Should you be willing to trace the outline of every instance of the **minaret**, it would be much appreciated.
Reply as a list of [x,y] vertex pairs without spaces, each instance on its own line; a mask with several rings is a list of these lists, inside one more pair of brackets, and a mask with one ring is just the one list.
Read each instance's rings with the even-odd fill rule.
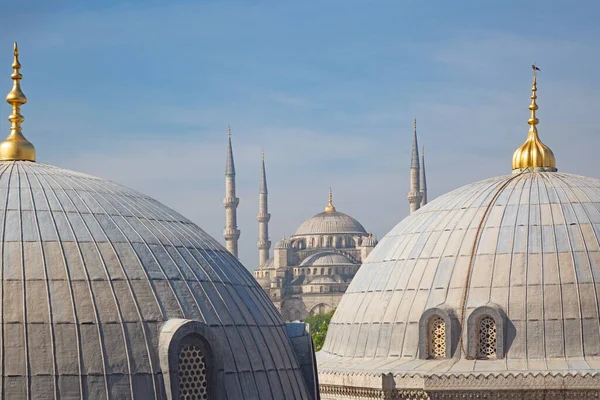
[[410,190],[407,195],[407,198],[410,205],[410,212],[412,213],[417,210],[418,210],[421,204],[422,195],[420,191],[420,187],[419,183],[420,173],[418,146],[416,126],[416,117],[414,120],[414,133],[412,151],[410,173]]
[[268,194],[266,177],[264,151],[262,155],[261,179],[259,193],[259,211],[257,215],[257,219],[259,223],[259,236],[257,244],[259,251],[259,266],[261,269],[269,258],[269,250],[271,246],[271,242],[269,241],[268,228],[268,223],[271,216],[268,212]]
[[237,258],[238,256],[238,240],[240,236],[240,231],[237,227],[237,213],[236,211],[240,200],[236,197],[235,186],[235,170],[231,139],[231,131],[228,125],[228,144],[225,175],[226,189],[226,195],[223,200],[223,204],[226,210],[226,221],[224,235],[227,250]]
[[20,72],[21,65],[18,58],[19,54],[17,43],[14,41],[14,58],[12,66],[13,70],[11,77],[13,80],[13,88],[6,97],[6,101],[12,105],[12,113],[8,118],[11,123],[10,134],[0,145],[0,160],[7,161],[14,161],[18,160],[27,161],[35,161],[36,157],[34,145],[23,136],[21,125],[24,119],[20,112],[21,106],[27,102],[27,98],[22,91],[20,86],[20,82],[23,77]]
[[426,181],[425,160],[424,147],[422,147],[421,152],[420,178],[420,190],[422,198],[421,199],[420,207],[422,207],[427,204],[427,185]]

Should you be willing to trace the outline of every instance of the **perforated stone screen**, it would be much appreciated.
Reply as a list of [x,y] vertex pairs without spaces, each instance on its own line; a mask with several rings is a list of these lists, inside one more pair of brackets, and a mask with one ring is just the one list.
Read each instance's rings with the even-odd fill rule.
[[479,323],[478,338],[478,358],[488,358],[492,357],[496,355],[496,324],[494,319],[490,316],[486,316],[481,319]]
[[446,355],[446,335],[445,322],[440,316],[435,316],[431,318],[429,325],[429,356],[433,358],[444,358]]
[[198,346],[190,345],[184,345],[181,349],[179,354],[178,361],[179,391],[181,400],[203,400],[208,399],[208,386],[205,359],[204,355]]

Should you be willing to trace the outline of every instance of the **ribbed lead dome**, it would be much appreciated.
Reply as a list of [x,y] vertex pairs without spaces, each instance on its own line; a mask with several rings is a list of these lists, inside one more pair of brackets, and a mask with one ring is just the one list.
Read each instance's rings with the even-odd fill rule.
[[159,354],[159,335],[167,319],[191,319],[205,324],[207,334],[223,343],[209,343],[222,363],[214,371],[215,379],[226,391],[229,399],[256,398],[309,398],[281,318],[263,291],[244,267],[226,250],[198,226],[153,199],[109,181],[46,165],[22,161],[0,162],[0,232],[2,251],[1,343],[3,395],[8,398],[164,399],[163,366]]
[[341,212],[335,211],[327,211],[315,215],[304,222],[298,229],[295,234],[296,235],[331,234],[347,233],[352,234],[365,234],[367,233],[364,228],[357,220],[350,216]]
[[[517,175],[496,177],[468,185],[440,197],[402,221],[385,236],[363,264],[349,286],[332,320],[323,350],[318,354],[320,375],[336,371],[447,376],[469,375],[528,374],[598,374],[600,368],[600,180],[557,172],[527,172]],[[428,309],[461,323],[464,353],[458,341],[457,326],[449,325],[445,334],[454,336],[447,353],[427,355],[428,343],[421,343],[429,325],[420,326]],[[469,317],[482,307],[497,319],[494,336],[484,336],[469,324]],[[498,346],[493,360],[478,360],[478,353],[466,358],[470,343],[492,343]],[[462,318],[463,300],[466,312]]]

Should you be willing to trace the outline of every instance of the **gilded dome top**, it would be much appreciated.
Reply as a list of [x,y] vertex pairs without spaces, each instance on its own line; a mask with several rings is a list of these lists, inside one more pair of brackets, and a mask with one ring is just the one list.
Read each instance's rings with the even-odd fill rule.
[[524,169],[532,168],[547,171],[557,171],[555,157],[551,149],[539,140],[537,126],[539,119],[535,116],[538,109],[536,102],[537,96],[537,82],[536,71],[538,70],[537,66],[533,65],[534,76],[531,99],[531,103],[528,107],[531,113],[528,123],[530,126],[527,138],[524,144],[519,147],[513,154],[512,165],[513,171],[518,172]]

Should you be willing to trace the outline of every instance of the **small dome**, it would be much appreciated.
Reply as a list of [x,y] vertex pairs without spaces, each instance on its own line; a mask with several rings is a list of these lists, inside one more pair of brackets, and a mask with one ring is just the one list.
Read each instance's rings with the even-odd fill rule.
[[357,220],[350,216],[341,212],[335,211],[330,212],[322,212],[306,220],[298,229],[294,236],[322,234],[349,234],[366,235],[367,232],[361,224]]
[[320,252],[310,256],[303,260],[300,265],[301,267],[310,266],[325,266],[348,265],[355,265],[350,259],[343,255],[338,253],[330,252]]
[[278,249],[284,249],[291,248],[291,241],[285,238],[285,235],[280,241],[276,243],[275,248]]
[[363,239],[362,244],[362,246],[367,247],[375,247],[378,243],[377,239],[371,234],[369,234],[369,236]]

